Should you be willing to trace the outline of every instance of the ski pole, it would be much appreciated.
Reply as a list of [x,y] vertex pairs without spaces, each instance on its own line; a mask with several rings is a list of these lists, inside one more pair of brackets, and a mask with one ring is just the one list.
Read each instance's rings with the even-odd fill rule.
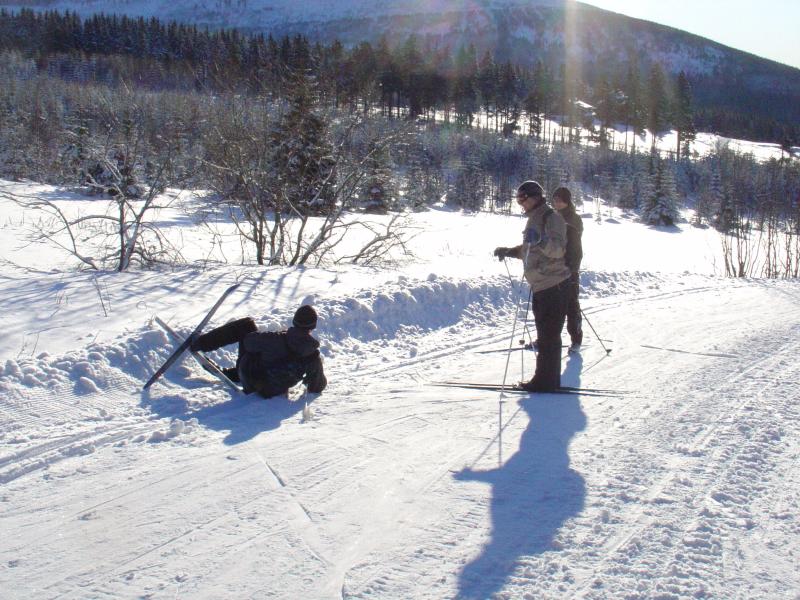
[[[512,350],[512,349],[516,335],[516,329],[520,311],[520,303],[522,300],[522,294],[521,292],[517,294],[517,300],[514,313],[514,318],[511,337],[509,341],[509,346],[503,378],[501,396],[501,403],[505,393],[505,389]],[[503,262],[505,266],[512,286],[512,290],[516,291],[516,287],[505,259],[503,256]],[[524,279],[524,272],[523,274],[523,281]],[[523,379],[524,377],[524,370],[523,372]]]
[[[505,388],[514,339],[516,335],[516,325],[519,315],[519,303],[522,298],[521,289],[518,295],[518,299],[514,317],[511,339],[510,339],[503,379],[503,391],[501,391],[501,403],[505,393]],[[528,244],[525,255],[522,261],[523,265],[523,272],[520,283],[521,288],[524,285],[525,277],[524,271],[529,259],[530,247]],[[514,281],[509,268],[506,262],[506,257],[503,255],[503,261],[510,281],[512,286],[512,291],[514,288]],[[524,379],[524,361],[523,366],[522,379]],[[526,322],[522,327],[527,328]],[[526,320],[527,318],[527,307],[526,309]]]
[[[531,350],[533,347],[531,334],[527,324],[527,319],[533,292],[531,288],[529,295],[529,298],[523,323],[524,330],[522,339],[519,340],[519,345]],[[516,291],[516,286],[505,258],[503,260],[512,289]],[[527,334],[529,341],[529,345],[525,346],[524,333]],[[524,272],[522,278],[524,282]],[[521,289],[519,293],[521,296]],[[522,286],[524,284],[520,282]]]
[[583,318],[589,325],[592,331],[605,351],[607,355],[611,353],[611,349],[606,348],[602,340],[589,320],[581,307],[580,311]]

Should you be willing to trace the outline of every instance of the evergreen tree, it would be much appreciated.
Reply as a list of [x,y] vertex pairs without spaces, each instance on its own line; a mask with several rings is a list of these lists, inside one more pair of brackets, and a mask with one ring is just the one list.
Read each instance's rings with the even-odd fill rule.
[[728,187],[723,183],[722,179],[721,166],[718,161],[715,161],[712,167],[711,179],[709,189],[711,208],[713,215],[714,225],[717,230],[724,233],[730,233],[734,228],[737,220],[735,203]]
[[608,138],[607,131],[613,123],[614,118],[618,112],[618,99],[615,91],[611,85],[607,80],[603,79],[600,83],[596,95],[595,104],[598,118],[600,122],[599,141],[602,147],[608,146]]
[[633,133],[632,148],[632,152],[635,152],[636,144],[636,138],[643,133],[645,125],[645,111],[643,94],[637,66],[634,65],[629,67],[625,82],[624,97],[624,110],[626,126],[626,147],[627,145],[627,126],[631,126]]
[[680,216],[677,205],[677,194],[671,169],[666,160],[654,157],[655,169],[652,179],[652,187],[647,195],[641,208],[641,217],[644,222],[653,225],[674,225]]
[[681,71],[678,77],[676,99],[674,109],[674,122],[677,132],[677,138],[676,157],[680,157],[682,152],[685,157],[689,157],[690,145],[694,140],[696,136],[696,130],[694,122],[693,105],[691,87],[685,72]]
[[480,97],[480,103],[487,115],[487,128],[489,124],[488,121],[494,113],[494,109],[496,106],[497,90],[498,86],[497,67],[490,53],[486,52],[478,67],[477,78],[477,87]]
[[408,102],[408,117],[412,119],[422,113],[422,84],[423,62],[416,36],[411,34],[399,50],[397,64],[401,85],[401,92]]
[[671,105],[664,74],[662,69],[658,64],[654,64],[651,69],[648,80],[647,99],[647,126],[652,136],[652,141],[651,152],[655,153],[657,137],[669,126]]
[[476,112],[480,109],[477,90],[477,69],[475,47],[471,45],[466,48],[462,47],[456,56],[453,88],[454,106],[457,124],[465,126],[471,126]]
[[699,225],[705,222],[711,222],[715,221],[715,216],[719,207],[724,205],[724,191],[717,162],[718,161],[714,161],[711,166],[711,170],[708,179],[708,183],[700,194],[697,201],[696,208],[696,224]]
[[435,178],[429,156],[420,145],[416,151],[412,152],[411,161],[407,174],[407,178],[405,198],[407,203],[413,211],[418,212],[427,209],[428,205],[433,204],[439,200]]
[[370,146],[368,155],[364,165],[366,171],[363,188],[361,205],[366,212],[384,214],[389,210],[397,208],[398,197],[394,183],[393,173],[390,164],[389,152],[386,145],[378,146],[372,142]]
[[293,75],[290,85],[291,98],[288,109],[271,135],[271,141],[274,148],[273,167],[284,197],[278,200],[288,202],[289,206],[277,206],[278,210],[298,209],[302,212],[327,213],[332,207],[333,168],[332,147],[328,139],[328,125],[325,119],[319,115],[316,104],[315,83],[311,77],[301,73]]

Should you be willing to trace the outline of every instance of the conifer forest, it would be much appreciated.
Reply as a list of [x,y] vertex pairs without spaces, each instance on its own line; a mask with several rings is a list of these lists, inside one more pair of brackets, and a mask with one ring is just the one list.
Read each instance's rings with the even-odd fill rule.
[[[680,218],[680,209],[693,208],[695,226],[718,228],[726,241],[729,276],[748,275],[748,260],[740,241],[756,228],[762,236],[783,236],[788,243],[772,244],[782,252],[794,252],[800,230],[800,163],[790,152],[800,141],[800,125],[791,118],[791,109],[754,111],[745,96],[737,105],[708,92],[708,82],[665,72],[658,64],[632,61],[611,72],[580,77],[543,59],[524,66],[472,48],[429,47],[413,36],[400,43],[320,44],[299,35],[280,38],[231,30],[202,30],[194,26],[148,19],[98,15],[85,19],[71,13],[22,11],[0,13],[0,177],[78,186],[104,196],[145,198],[169,187],[212,190],[220,205],[235,206],[250,239],[257,245],[259,265],[280,254],[283,265],[305,262],[301,252],[275,252],[281,241],[260,234],[266,214],[329,214],[335,211],[403,212],[441,203],[468,211],[509,211],[517,184],[532,177],[549,189],[568,184],[585,210],[593,210],[595,198],[638,214],[644,222],[667,227]],[[698,131],[780,144],[782,157],[763,161],[718,143],[712,152],[699,153],[693,144]],[[766,269],[769,276],[797,276],[797,261],[775,256]],[[662,133],[677,133],[671,148],[658,143]]]

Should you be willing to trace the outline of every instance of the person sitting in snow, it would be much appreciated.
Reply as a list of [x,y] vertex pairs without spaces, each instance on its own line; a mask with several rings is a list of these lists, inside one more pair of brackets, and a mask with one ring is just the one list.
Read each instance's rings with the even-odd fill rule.
[[265,398],[286,394],[289,388],[302,381],[310,393],[320,393],[326,388],[327,383],[319,350],[319,342],[310,334],[317,324],[317,313],[310,305],[303,305],[295,312],[291,326],[287,331],[273,332],[259,332],[254,320],[248,317],[233,321],[199,336],[192,343],[192,350],[209,352],[230,344],[238,343],[238,357],[235,367],[220,369],[232,381],[241,383],[245,393],[256,393]]
[[577,213],[571,198],[571,191],[565,187],[558,187],[553,194],[553,206],[564,219],[567,227],[566,233],[567,239],[565,254],[565,261],[571,273],[567,304],[567,330],[571,339],[570,352],[579,351],[582,344],[583,335],[582,328],[582,317],[579,299],[580,275],[579,271],[582,258],[582,243],[583,223],[581,218]]
[[532,306],[538,338],[538,348],[535,373],[531,380],[521,385],[523,389],[532,392],[550,392],[560,387],[561,364],[561,332],[565,322],[568,290],[570,283],[570,271],[564,260],[566,245],[566,225],[564,219],[546,203],[542,186],[534,181],[526,181],[517,189],[517,201],[528,219],[523,233],[523,244],[513,247],[497,247],[493,254],[501,260],[510,257],[522,259],[524,268],[524,275],[532,290]]

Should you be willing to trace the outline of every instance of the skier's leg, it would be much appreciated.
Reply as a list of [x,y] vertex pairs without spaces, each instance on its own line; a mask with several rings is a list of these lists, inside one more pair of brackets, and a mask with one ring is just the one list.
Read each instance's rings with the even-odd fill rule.
[[528,385],[533,391],[545,391],[560,387],[561,332],[563,328],[566,314],[566,294],[568,281],[534,294],[534,312],[538,333],[539,349],[537,354],[536,369],[534,376]]
[[580,283],[579,273],[575,272],[570,277],[568,289],[567,312],[567,330],[570,336],[571,344],[580,346],[582,343],[582,319],[579,301],[579,281]]
[[249,333],[257,331],[257,326],[252,318],[247,317],[235,320],[199,336],[193,345],[193,349],[205,352],[209,352],[227,345],[241,342],[245,336]]

